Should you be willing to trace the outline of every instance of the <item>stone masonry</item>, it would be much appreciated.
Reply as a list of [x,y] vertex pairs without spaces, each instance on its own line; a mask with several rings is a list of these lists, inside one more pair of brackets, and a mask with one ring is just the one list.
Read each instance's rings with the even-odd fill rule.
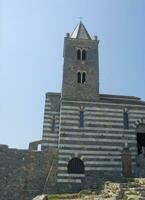
[[[42,140],[31,142],[29,145],[29,150],[24,150],[10,149],[5,145],[0,145],[0,200],[21,200],[32,199],[32,197],[45,193],[79,192],[82,189],[94,188],[101,180],[120,180],[127,177],[145,177],[145,102],[138,97],[130,96],[103,94],[99,93],[99,59],[98,50],[99,40],[96,36],[92,39],[81,21],[70,35],[68,32],[64,40],[64,50],[63,55],[64,59],[63,72],[62,93],[46,93]],[[41,151],[37,151],[39,143],[41,146]]]

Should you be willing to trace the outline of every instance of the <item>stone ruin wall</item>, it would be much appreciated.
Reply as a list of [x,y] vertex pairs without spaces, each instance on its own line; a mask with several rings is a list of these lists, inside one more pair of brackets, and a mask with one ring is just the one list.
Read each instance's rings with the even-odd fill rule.
[[57,164],[57,151],[55,150],[39,151],[25,150],[11,149],[6,145],[0,145],[0,200],[29,200],[36,196],[37,195],[47,192],[48,193],[52,192],[50,193],[56,192],[55,189],[56,180]]

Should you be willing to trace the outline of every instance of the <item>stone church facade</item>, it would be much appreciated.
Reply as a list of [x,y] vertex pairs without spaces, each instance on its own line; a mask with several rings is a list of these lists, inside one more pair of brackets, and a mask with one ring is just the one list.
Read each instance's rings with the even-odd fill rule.
[[[83,189],[96,187],[99,182],[103,180],[123,180],[129,177],[145,177],[145,103],[139,97],[103,94],[99,93],[99,62],[98,49],[99,41],[96,36],[92,39],[81,21],[70,35],[68,32],[64,40],[64,48],[63,57],[64,57],[62,93],[47,93],[45,103],[43,130],[42,140],[31,142],[28,150],[16,149],[11,149],[6,145],[0,145],[0,199],[22,200],[31,199],[37,195],[45,193],[77,192]],[[39,144],[41,144],[41,151],[36,150]]]
[[145,176],[145,172],[142,169],[141,163],[145,163],[144,153],[145,141],[145,102],[138,97],[117,95],[101,94],[99,92],[99,62],[98,49],[99,41],[96,35],[93,39],[92,39],[81,21],[70,35],[68,32],[64,40],[63,58],[64,56],[62,93],[46,93],[42,142],[42,150],[49,149],[58,149],[57,183],[66,184],[69,188],[69,185],[80,185],[88,183],[90,188],[92,182],[100,178],[106,178],[104,179],[138,176]]

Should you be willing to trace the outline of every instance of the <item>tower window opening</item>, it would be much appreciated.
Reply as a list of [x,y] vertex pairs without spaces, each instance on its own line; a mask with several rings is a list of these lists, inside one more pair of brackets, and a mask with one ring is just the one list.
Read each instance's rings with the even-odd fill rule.
[[128,117],[128,113],[126,112],[124,112],[123,117],[124,129],[129,129],[129,124]]
[[78,83],[81,83],[82,76],[81,72],[78,72]]
[[144,148],[145,150],[145,133],[137,133],[137,142],[138,154],[142,154],[142,152],[145,156]]
[[55,132],[55,118],[53,118],[52,123],[52,132]]
[[86,60],[86,50],[82,50],[82,60]]
[[82,83],[85,83],[86,81],[86,74],[87,73],[83,72],[82,77]]
[[85,169],[84,168],[84,164],[82,160],[78,158],[72,158],[69,162],[67,167],[68,173],[73,174],[84,174]]
[[81,58],[81,50],[79,48],[77,51],[77,60],[80,60]]
[[84,126],[84,111],[80,111],[80,128],[83,128]]

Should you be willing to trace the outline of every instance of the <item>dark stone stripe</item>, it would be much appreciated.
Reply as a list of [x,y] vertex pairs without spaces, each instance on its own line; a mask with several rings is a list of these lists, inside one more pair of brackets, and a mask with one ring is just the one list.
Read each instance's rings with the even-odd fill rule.
[[[88,125],[90,124],[84,126],[84,130],[86,126],[88,129],[89,127],[96,128],[100,128],[98,127],[103,128],[122,128],[123,130],[123,124],[122,126],[120,125],[113,125],[115,124],[111,125],[105,124],[107,125],[103,124],[90,125],[92,124]],[[68,123],[61,123],[61,127],[62,126],[66,127],[64,126],[70,126],[70,128],[67,127],[66,129],[68,130],[72,130],[73,125],[74,126],[78,126],[77,125],[77,123],[73,124],[72,122],[72,124]],[[79,126],[78,127],[79,130]],[[79,125],[79,122],[78,124]]]
[[[124,136],[118,136],[114,134],[113,134],[110,136],[107,135],[107,133],[104,135],[97,135],[97,132],[96,135],[86,135],[83,133],[80,135],[75,134],[71,134],[61,133],[61,137],[69,137],[73,139],[74,138],[78,138],[78,140],[82,138],[87,138],[85,139],[89,138],[96,139],[101,139],[99,138],[104,139],[120,139],[120,140],[125,138],[129,135],[126,134],[124,138]],[[134,138],[129,137],[129,140],[135,140],[135,136]]]
[[[96,151],[97,154],[97,151],[106,151],[104,152],[109,151],[113,151],[118,152],[116,151],[120,152],[121,155],[121,151],[119,148],[118,150],[116,146],[114,149],[107,148],[103,149],[104,148],[97,147],[97,146],[96,144],[96,148],[86,147],[59,147],[59,149],[68,150],[75,150],[80,151],[85,150]],[[125,146],[123,145],[122,145],[123,147]],[[108,144],[107,146],[109,146]]]
[[116,142],[115,140],[115,143],[112,139],[112,142],[107,142],[109,141],[103,142],[97,141],[99,142],[95,141],[81,141],[77,140],[79,141],[73,140],[64,140],[60,138],[60,144],[74,144],[78,145],[76,144],[81,145],[92,145],[96,146],[94,145],[98,146],[102,145],[106,146],[104,145],[109,146],[115,146],[124,147],[124,142]]
[[[70,129],[65,128],[61,128],[61,133],[70,132],[68,131],[74,132],[89,133],[97,133],[95,134],[99,133],[108,134],[106,133],[111,133],[115,132],[117,135],[117,133],[120,134],[124,133],[123,131],[125,130],[123,129],[123,127],[121,131],[111,130],[110,131],[108,130],[103,129],[105,130],[87,130],[85,128],[79,129],[81,128],[76,129],[72,129],[68,128]],[[128,132],[124,132],[126,133],[124,134],[135,134],[135,131],[130,133]],[[97,128],[99,129],[99,127]],[[129,131],[129,129],[127,130]]]

